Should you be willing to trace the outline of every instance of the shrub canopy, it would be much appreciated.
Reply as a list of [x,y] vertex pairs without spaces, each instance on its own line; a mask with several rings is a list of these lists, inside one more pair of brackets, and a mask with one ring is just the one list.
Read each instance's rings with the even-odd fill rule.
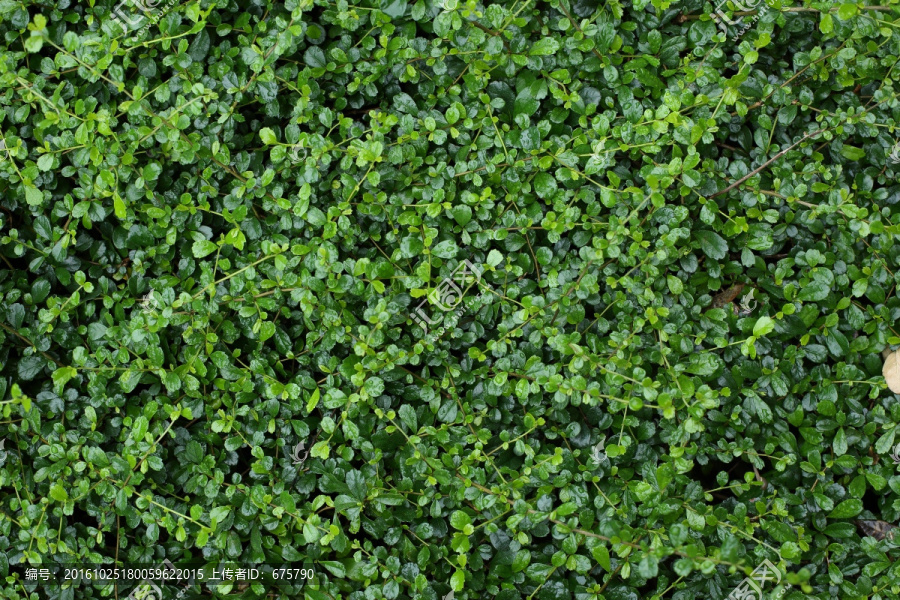
[[[893,459],[900,403],[881,378],[882,351],[899,345],[900,185],[898,4],[780,3],[717,7],[697,0],[444,2],[387,0],[186,1],[141,5],[1,0],[0,5],[0,209],[0,438],[0,598],[123,598],[128,590],[86,585],[53,592],[24,581],[23,567],[51,563],[238,561],[312,564],[319,582],[276,592],[283,598],[370,600],[393,599],[607,600],[724,598],[764,559],[777,567],[783,598],[896,598],[900,592],[900,554],[890,537],[854,520],[896,522],[900,516],[900,477]],[[195,586],[186,598],[264,598],[263,586]],[[462,265],[471,273],[455,289],[447,283]]]

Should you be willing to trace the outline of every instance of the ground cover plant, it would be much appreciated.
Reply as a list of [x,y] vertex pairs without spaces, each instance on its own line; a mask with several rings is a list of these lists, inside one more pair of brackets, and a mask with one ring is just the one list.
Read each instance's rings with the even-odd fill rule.
[[900,215],[899,9],[897,3],[637,1],[287,0],[147,0],[141,3],[0,0],[0,599],[127,598],[134,583],[48,587],[27,578],[27,569],[82,564],[284,563],[314,569],[315,580],[277,587],[256,583],[161,585],[165,598],[610,600],[724,598],[900,598],[900,554],[892,532],[900,516],[900,402],[881,374],[896,369]]

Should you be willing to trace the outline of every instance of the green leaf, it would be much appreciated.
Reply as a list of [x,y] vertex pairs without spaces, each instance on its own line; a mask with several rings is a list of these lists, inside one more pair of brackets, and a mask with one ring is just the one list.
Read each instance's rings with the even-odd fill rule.
[[229,233],[225,235],[224,242],[233,245],[238,250],[243,250],[246,242],[246,237],[240,229],[236,227],[228,232]]
[[841,4],[838,10],[838,15],[841,20],[847,20],[858,14],[858,9],[856,4],[849,3]]
[[72,367],[60,367],[53,372],[52,379],[54,383],[54,388],[57,394],[62,394],[62,392],[64,385],[78,374],[78,371]]
[[728,249],[728,244],[723,238],[716,233],[708,230],[701,230],[696,232],[697,239],[699,240],[702,251],[709,257],[716,260],[721,260],[727,255]]
[[150,162],[144,166],[141,172],[142,177],[147,181],[152,182],[157,180],[162,173],[162,167],[158,163],[154,162]]
[[471,524],[471,519],[468,514],[462,511],[458,510],[452,513],[450,519],[451,526],[452,526],[456,529],[461,530],[465,528],[465,526]]
[[526,151],[531,151],[539,149],[541,145],[541,135],[539,130],[535,127],[529,127],[522,131],[520,138],[522,146]]
[[455,241],[451,240],[446,240],[437,244],[432,250],[433,255],[443,259],[454,258],[458,252],[458,247]]
[[833,445],[835,456],[841,456],[847,453],[848,446],[845,432],[843,427],[841,427],[835,437]]
[[465,205],[456,205],[449,210],[456,221],[461,227],[465,227],[471,220],[472,216],[472,211],[470,207]]
[[107,454],[101,449],[97,447],[89,446],[83,448],[82,452],[86,461],[99,468],[107,467],[111,464]]
[[782,125],[789,125],[793,122],[796,117],[798,110],[797,105],[792,105],[783,107],[778,111],[777,116],[778,121]]
[[18,302],[7,307],[7,319],[10,325],[15,329],[21,329],[26,313],[24,306]]
[[585,317],[585,308],[581,304],[577,304],[569,307],[566,313],[566,319],[569,324],[576,325],[584,321]]
[[418,428],[417,425],[417,420],[415,410],[410,405],[404,404],[398,409],[398,413],[401,419],[407,427],[410,432],[416,432]]
[[126,206],[123,200],[118,193],[114,193],[114,210],[115,216],[121,220],[126,219]]
[[825,337],[826,345],[831,353],[838,357],[846,356],[850,351],[850,344],[848,339],[843,333],[835,328],[831,328],[827,333]]
[[535,192],[542,198],[547,198],[553,194],[557,189],[556,181],[553,176],[547,173],[538,173],[535,177],[534,184]]
[[760,337],[765,335],[773,330],[775,326],[775,321],[771,317],[765,316],[759,318],[756,322],[753,329],[753,336]]
[[217,247],[215,243],[207,240],[198,240],[193,243],[192,248],[192,252],[195,258],[203,258],[216,251]]
[[861,513],[863,508],[862,501],[857,499],[850,499],[840,502],[828,516],[829,519],[844,519],[854,517]]
[[611,564],[609,551],[604,545],[598,545],[591,549],[591,552],[593,557],[601,567],[609,573],[612,573],[612,569]]
[[317,561],[317,564],[322,566],[334,576],[342,579],[346,577],[347,572],[345,567],[342,563],[335,561]]
[[823,531],[827,536],[838,539],[844,539],[852,537],[856,535],[857,528],[852,523],[830,523]]
[[865,152],[863,149],[848,145],[844,145],[841,150],[841,154],[846,158],[853,161],[858,161],[865,157]]
[[637,571],[640,576],[646,578],[653,578],[657,576],[659,571],[658,567],[659,561],[657,558],[651,555],[652,556],[644,556],[639,563],[637,567]]
[[191,42],[188,51],[188,53],[194,62],[199,63],[203,61],[206,57],[210,47],[211,39],[206,29],[202,27]]
[[40,205],[43,201],[43,195],[40,190],[33,186],[25,186],[25,195],[26,201],[29,205],[34,206]]
[[682,173],[682,178],[685,184],[692,189],[700,187],[702,183],[702,178],[699,172],[692,170],[687,170]]
[[62,485],[57,483],[51,486],[49,494],[51,498],[57,501],[62,503],[66,502],[70,498],[66,490]]
[[560,46],[559,42],[554,38],[548,36],[537,41],[531,48],[530,55],[533,56],[543,56],[555,54],[559,50]]
[[455,402],[451,400],[448,400],[443,403],[438,411],[437,416],[438,420],[445,423],[451,423],[455,422],[458,412],[457,406]]
[[27,52],[32,53],[36,53],[41,51],[43,44],[43,38],[36,35],[32,35],[24,40],[24,46]]
[[131,437],[135,442],[139,442],[143,440],[148,430],[149,422],[147,418],[142,415],[135,418],[133,422]]
[[265,127],[258,132],[263,143],[267,145],[275,145],[278,143],[277,136],[271,128]]
[[179,390],[182,386],[182,382],[181,377],[175,371],[170,371],[166,372],[162,378],[162,382],[166,387],[167,392],[173,393]]
[[48,218],[45,216],[41,215],[34,220],[33,225],[35,231],[42,239],[51,240],[53,233],[53,229]]
[[201,445],[197,441],[193,440],[187,444],[184,457],[190,462],[198,464],[203,460],[203,450]]
[[768,532],[771,537],[776,541],[783,543],[788,542],[796,542],[798,538],[797,534],[790,525],[777,521],[764,520],[763,523],[763,529]]
[[676,277],[668,274],[666,281],[667,281],[667,286],[671,293],[678,295],[684,291],[684,285],[682,281]]
[[311,448],[310,452],[310,456],[316,458],[327,459],[330,453],[330,449],[327,441],[323,440],[318,442]]
[[526,88],[516,97],[513,109],[514,114],[522,114],[530,116],[535,114],[538,110],[540,106],[540,102],[532,96],[529,89]]
[[420,255],[424,246],[422,239],[418,237],[410,236],[403,239],[400,245],[400,250],[405,258],[412,258]]
[[21,379],[27,381],[33,380],[43,369],[46,366],[47,362],[43,357],[35,355],[22,358],[19,362],[18,367],[18,374]]
[[310,413],[315,409],[319,402],[320,396],[320,391],[317,387],[310,396],[306,406],[307,412]]
[[503,260],[503,256],[498,250],[492,249],[489,253],[487,257],[486,262],[489,266],[494,267],[500,264]]
[[464,587],[465,583],[465,575],[464,571],[457,569],[451,577],[450,580],[451,589],[456,592],[462,591]]
[[798,299],[802,301],[818,301],[826,299],[830,292],[830,286],[823,281],[819,280],[815,280],[802,287],[798,295]]
[[324,68],[327,63],[324,52],[319,48],[314,46],[307,49],[304,55],[304,62],[309,66],[315,68]]
[[459,120],[460,116],[460,112],[454,104],[446,110],[445,117],[449,125],[453,125]]
[[259,334],[259,338],[260,342],[264,342],[269,339],[275,334],[276,328],[274,323],[267,321],[261,323]]
[[153,244],[154,238],[150,232],[148,227],[135,224],[130,228],[125,240],[127,248],[134,249],[145,248]]
[[552,251],[548,248],[544,247],[535,248],[535,252],[538,263],[542,266],[550,265],[553,260],[553,255]]
[[208,542],[210,533],[207,529],[203,529],[198,531],[195,538],[195,543],[196,547],[201,548],[205,546]]
[[879,438],[875,444],[875,451],[881,455],[887,454],[893,446],[897,429],[896,428],[892,428],[879,437]]
[[513,572],[515,573],[523,571],[529,564],[531,560],[531,553],[525,549],[521,549],[516,553],[511,566]]

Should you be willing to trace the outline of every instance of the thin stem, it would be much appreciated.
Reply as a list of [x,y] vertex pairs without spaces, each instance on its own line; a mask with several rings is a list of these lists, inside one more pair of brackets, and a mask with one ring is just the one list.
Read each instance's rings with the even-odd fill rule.
[[810,133],[781,151],[763,164],[722,190],[711,195],[710,198],[725,194],[760,172],[798,145],[810,138],[823,132],[828,130],[828,128],[824,128]]

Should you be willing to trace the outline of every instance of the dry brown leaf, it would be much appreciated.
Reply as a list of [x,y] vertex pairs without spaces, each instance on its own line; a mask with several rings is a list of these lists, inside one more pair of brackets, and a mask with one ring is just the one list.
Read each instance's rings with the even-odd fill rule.
[[900,393],[900,352],[895,351],[888,355],[883,366],[883,375],[887,383],[890,390],[895,393]]
[[740,293],[744,286],[744,283],[737,283],[716,295],[713,299],[711,305],[712,308],[723,308],[734,300]]
[[892,541],[895,538],[897,526],[881,520],[857,520],[856,522],[865,535],[880,540],[887,538]]

